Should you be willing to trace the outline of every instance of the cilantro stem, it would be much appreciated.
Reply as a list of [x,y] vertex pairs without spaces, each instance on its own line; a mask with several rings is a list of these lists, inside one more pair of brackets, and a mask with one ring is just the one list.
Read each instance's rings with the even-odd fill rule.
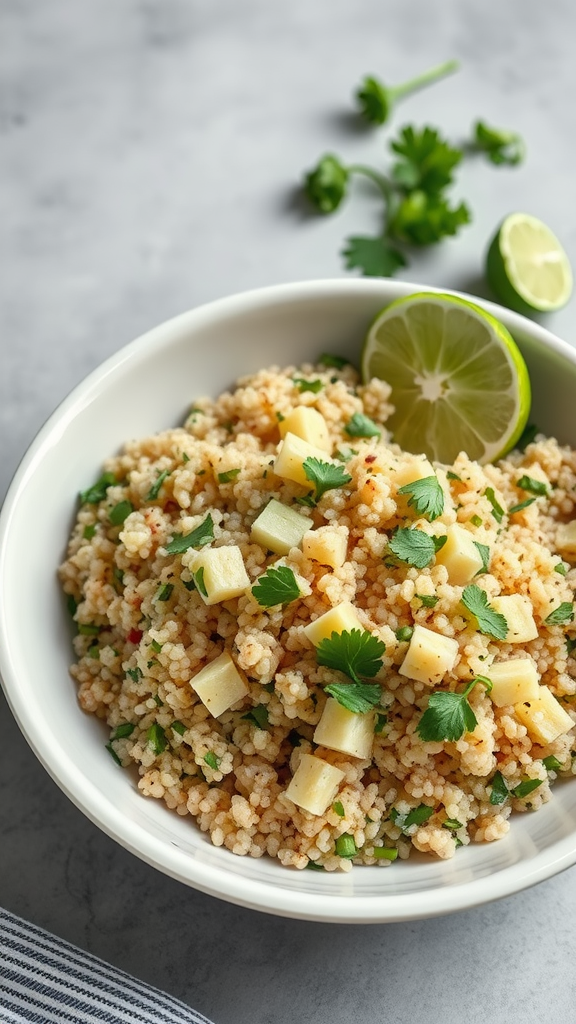
[[391,202],[394,196],[394,187],[388,178],[366,165],[360,164],[351,164],[346,168],[350,174],[354,173],[363,175],[372,181],[382,194],[387,204]]
[[394,99],[400,98],[427,86],[431,84],[439,79],[455,72],[459,69],[459,64],[457,60],[452,59],[442,63],[398,86],[388,87],[388,91],[393,95]]

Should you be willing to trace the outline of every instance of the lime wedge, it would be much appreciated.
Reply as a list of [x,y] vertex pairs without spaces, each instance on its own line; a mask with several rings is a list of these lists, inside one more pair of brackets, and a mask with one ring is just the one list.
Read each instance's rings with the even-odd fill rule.
[[509,332],[498,320],[473,303],[452,295],[439,293],[417,293],[392,303],[378,314],[367,335],[362,353],[361,370],[365,382],[374,377],[386,380],[392,388],[391,401],[396,409],[387,424],[396,443],[409,452],[422,453],[439,462],[452,463],[460,451],[465,451],[469,457],[482,463],[496,460],[512,448],[520,436],[527,420],[531,396],[529,376],[524,360]]
[[571,294],[573,282],[571,267],[567,256],[559,241],[545,224],[533,216],[523,213],[512,213],[504,219],[490,245],[486,260],[486,271],[488,280],[499,300],[511,308],[523,313],[544,312],[557,310],[566,304]]

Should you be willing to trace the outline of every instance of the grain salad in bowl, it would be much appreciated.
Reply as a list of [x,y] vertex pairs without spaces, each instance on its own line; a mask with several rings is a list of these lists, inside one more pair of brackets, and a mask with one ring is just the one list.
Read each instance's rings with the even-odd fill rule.
[[417,852],[448,861],[460,847],[501,839],[508,833],[513,812],[537,810],[550,799],[554,780],[575,774],[576,674],[574,626],[576,451],[540,433],[495,464],[480,465],[461,451],[449,465],[400,449],[385,426],[394,411],[387,382],[376,378],[362,383],[355,369],[342,357],[324,356],[319,361],[252,372],[216,398],[197,397],[183,425],[131,441],[105,463],[100,479],[84,491],[60,577],[75,624],[73,675],[82,709],[105,722],[107,751],[120,766],[136,773],[140,794],[162,801],[177,815],[191,817],[215,845],[240,855],[276,857],[284,867],[348,871],[353,864],[383,867]]

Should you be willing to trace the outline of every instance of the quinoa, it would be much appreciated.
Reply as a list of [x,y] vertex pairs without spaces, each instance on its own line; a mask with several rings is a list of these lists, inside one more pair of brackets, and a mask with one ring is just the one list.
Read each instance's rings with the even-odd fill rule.
[[[197,399],[183,427],[131,442],[105,464],[100,489],[85,494],[59,575],[77,628],[72,669],[81,709],[104,720],[108,751],[122,767],[136,766],[139,790],[181,815],[191,815],[213,843],[239,855],[276,857],[286,867],[349,871],[353,863],[385,867],[417,850],[439,858],[452,858],[458,846],[501,839],[509,831],[511,812],[535,810],[548,801],[555,777],[576,775],[576,670],[572,616],[554,625],[553,611],[574,601],[576,551],[558,540],[576,514],[576,452],[542,436],[494,465],[481,466],[460,453],[453,466],[432,466],[444,496],[442,513],[434,519],[419,514],[400,487],[423,462],[392,443],[384,425],[392,411],[389,385],[377,379],[363,386],[352,367],[302,366],[261,370],[218,398]],[[315,743],[314,735],[327,701],[325,686],[346,677],[320,663],[305,628],[341,603],[353,605],[362,629],[385,645],[381,669],[370,682],[381,687],[369,756],[362,757]],[[491,665],[520,658],[530,661],[538,677],[573,724],[547,743],[526,724],[515,704],[498,706],[482,684],[474,687],[468,697],[477,725],[455,740],[423,741],[417,728],[432,692],[459,692],[473,676],[490,677]],[[484,634],[462,604],[463,585],[454,585],[439,553],[422,569],[391,556],[390,542],[398,528],[418,529],[438,540],[456,524],[466,529],[486,558],[473,580],[491,602],[506,595],[523,595],[537,629],[533,639],[516,644]],[[327,460],[340,464],[347,483],[326,490],[315,505],[313,488],[275,473],[282,421],[297,407],[313,408],[322,416],[329,438]],[[304,526],[338,543],[345,555],[335,566],[309,556],[306,540],[280,556],[253,537],[252,525],[273,498],[306,519]],[[195,566],[198,550],[236,547],[248,582],[239,596],[207,604]],[[415,626],[454,641],[454,665],[436,682],[411,678],[402,670]],[[287,790],[304,756],[311,754],[336,770],[337,784],[323,813],[314,813],[293,801]],[[195,690],[195,678],[226,651],[243,695],[215,717]],[[261,606],[251,588],[270,566],[291,569],[299,595],[284,605]],[[376,423],[380,435],[352,437],[346,428],[357,413]],[[207,543],[175,552],[173,540],[207,529],[212,533]],[[523,475],[544,485],[538,495],[518,485]],[[496,778],[505,786],[500,803],[494,796]]]

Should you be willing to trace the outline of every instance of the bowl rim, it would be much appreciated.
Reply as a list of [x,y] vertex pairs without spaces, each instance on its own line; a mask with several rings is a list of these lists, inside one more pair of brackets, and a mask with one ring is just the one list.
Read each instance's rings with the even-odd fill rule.
[[[280,916],[327,922],[350,923],[377,923],[428,918],[465,909],[515,893],[554,875],[576,863],[576,835],[564,836],[534,857],[501,869],[495,874],[452,886],[436,888],[406,895],[402,893],[373,898],[294,891],[240,876],[197,859],[185,858],[181,851],[136,825],[139,844],[134,841],[134,824],[127,825],[112,801],[87,784],[76,774],[73,761],[63,747],[51,747],[21,698],[3,605],[0,601],[0,674],[5,696],[22,733],[45,769],[72,802],[97,826],[131,853],[168,875],[207,894],[247,908]],[[4,585],[7,552],[11,528],[24,489],[54,435],[71,424],[80,406],[128,361],[146,358],[160,342],[179,336],[182,331],[283,301],[299,302],[307,298],[321,299],[363,292],[376,297],[390,290],[405,295],[422,292],[457,294],[491,312],[512,330],[527,332],[537,345],[552,351],[576,365],[576,350],[544,327],[498,305],[460,291],[386,279],[379,280],[329,278],[262,287],[212,300],[160,323],[122,347],[83,378],[58,405],[27,448],[14,475],[0,513],[0,579]]]

